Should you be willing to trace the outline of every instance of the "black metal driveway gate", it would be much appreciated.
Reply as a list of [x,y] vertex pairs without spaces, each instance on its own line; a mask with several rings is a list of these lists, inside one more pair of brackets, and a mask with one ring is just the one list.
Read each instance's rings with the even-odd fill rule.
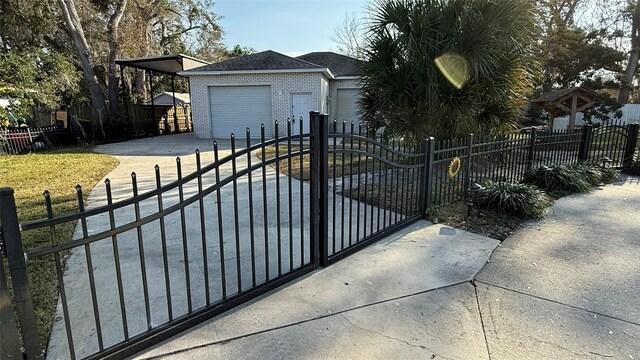
[[[162,185],[160,169],[156,164],[153,188],[142,192],[135,173],[131,173],[131,189],[117,191],[105,180],[105,205],[86,208],[81,186],[76,187],[77,211],[71,214],[57,216],[51,194],[44,192],[46,219],[19,224],[13,189],[0,188],[0,220],[3,252],[8,266],[12,293],[10,298],[3,267],[0,276],[1,301],[14,306],[1,306],[3,358],[43,358],[44,341],[39,334],[30,279],[39,276],[38,269],[49,267],[52,277],[49,284],[59,296],[58,303],[62,317],[53,324],[57,344],[67,344],[53,349],[60,358],[123,358],[290,281],[317,268],[338,260],[387,234],[419,219],[424,212],[424,202],[415,195],[424,186],[426,146],[419,150],[399,141],[389,142],[368,132],[365,127],[328,122],[327,115],[310,113],[310,133],[304,133],[301,120],[299,134],[293,134],[290,120],[286,125],[286,136],[280,136],[277,122],[274,139],[266,139],[263,125],[259,144],[245,143],[243,149],[236,149],[237,140],[231,135],[229,155],[221,156],[218,143],[214,142],[214,162],[203,166],[200,153],[195,151],[196,170],[183,177],[181,158],[176,161],[176,180]],[[47,240],[25,249],[22,240],[30,236]],[[75,231],[72,241],[59,242],[60,233],[66,230]]]

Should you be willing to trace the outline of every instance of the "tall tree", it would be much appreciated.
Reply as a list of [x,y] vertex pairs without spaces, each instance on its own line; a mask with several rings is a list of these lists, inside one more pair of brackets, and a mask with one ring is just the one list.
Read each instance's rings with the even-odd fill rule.
[[119,104],[119,83],[120,79],[119,72],[116,66],[115,61],[118,55],[120,46],[120,40],[118,30],[127,5],[127,0],[120,0],[115,6],[115,10],[109,19],[107,27],[109,50],[107,60],[109,77],[108,88],[110,112],[111,116],[115,118],[118,114]]
[[640,6],[637,1],[630,1],[627,10],[631,15],[631,25],[629,35],[630,46],[631,45],[627,62],[623,75],[623,79],[618,98],[618,102],[625,104],[629,102],[630,94],[638,68],[638,62],[640,59]]
[[336,43],[337,49],[338,52],[348,56],[360,59],[364,59],[364,51],[363,47],[365,28],[363,21],[354,13],[350,14],[346,13],[343,23],[334,30],[334,35],[333,42]]
[[70,36],[76,48],[78,57],[83,71],[86,84],[90,95],[94,117],[98,122],[100,132],[103,138],[106,137],[105,126],[105,122],[111,121],[108,107],[107,109],[106,99],[98,80],[94,68],[94,64],[90,54],[90,49],[83,29],[81,20],[78,14],[74,0],[57,0],[62,11],[64,22],[66,25],[66,29]]

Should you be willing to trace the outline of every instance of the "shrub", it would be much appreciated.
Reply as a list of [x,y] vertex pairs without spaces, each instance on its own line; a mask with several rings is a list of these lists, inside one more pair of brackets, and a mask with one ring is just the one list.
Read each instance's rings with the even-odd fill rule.
[[578,173],[584,177],[589,183],[593,185],[604,184],[609,184],[617,180],[619,176],[619,172],[617,169],[609,167],[610,168],[604,168],[601,166],[596,164],[578,163],[573,165],[569,165],[569,168],[575,169]]
[[604,169],[600,168],[601,176],[601,182],[605,184],[609,184],[614,182],[618,180],[619,179],[620,171],[616,169],[612,168],[606,168]]
[[575,163],[577,164],[568,165],[566,166],[569,171],[574,171],[580,176],[587,182],[591,185],[596,185],[602,183],[603,173],[602,168],[595,165],[584,163]]
[[628,165],[623,168],[622,172],[629,175],[640,175],[640,159],[632,161],[629,165]]
[[481,206],[497,210],[501,212],[529,218],[540,218],[544,216],[545,210],[548,206],[552,205],[553,201],[550,197],[533,185],[518,183],[513,183],[486,181],[484,185],[486,189],[478,194],[478,199]]
[[531,171],[525,174],[523,183],[534,185],[546,191],[553,196],[558,197],[573,193],[585,192],[589,192],[593,184],[590,180],[594,180],[591,175],[587,176],[584,171],[579,170],[574,167],[565,165],[559,165],[546,169],[539,169]]

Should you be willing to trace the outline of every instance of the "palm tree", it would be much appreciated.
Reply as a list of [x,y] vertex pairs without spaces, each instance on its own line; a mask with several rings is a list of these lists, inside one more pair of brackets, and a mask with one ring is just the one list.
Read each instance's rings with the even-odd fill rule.
[[363,66],[363,88],[360,102],[362,119],[372,127],[386,126],[389,133],[417,141],[429,136],[440,138],[451,138],[470,133],[491,133],[502,132],[510,128],[524,103],[523,95],[531,87],[531,75],[528,69],[535,40],[536,27],[533,2],[526,0],[379,0],[373,6],[365,48],[366,60]]

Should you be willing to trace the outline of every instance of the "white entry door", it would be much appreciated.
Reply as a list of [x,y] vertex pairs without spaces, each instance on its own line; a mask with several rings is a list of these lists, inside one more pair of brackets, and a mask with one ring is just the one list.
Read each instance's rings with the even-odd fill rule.
[[300,134],[300,119],[302,116],[303,133],[307,133],[310,131],[309,124],[309,112],[312,111],[311,104],[311,94],[305,93],[307,94],[292,94],[291,110],[292,128],[292,134]]

